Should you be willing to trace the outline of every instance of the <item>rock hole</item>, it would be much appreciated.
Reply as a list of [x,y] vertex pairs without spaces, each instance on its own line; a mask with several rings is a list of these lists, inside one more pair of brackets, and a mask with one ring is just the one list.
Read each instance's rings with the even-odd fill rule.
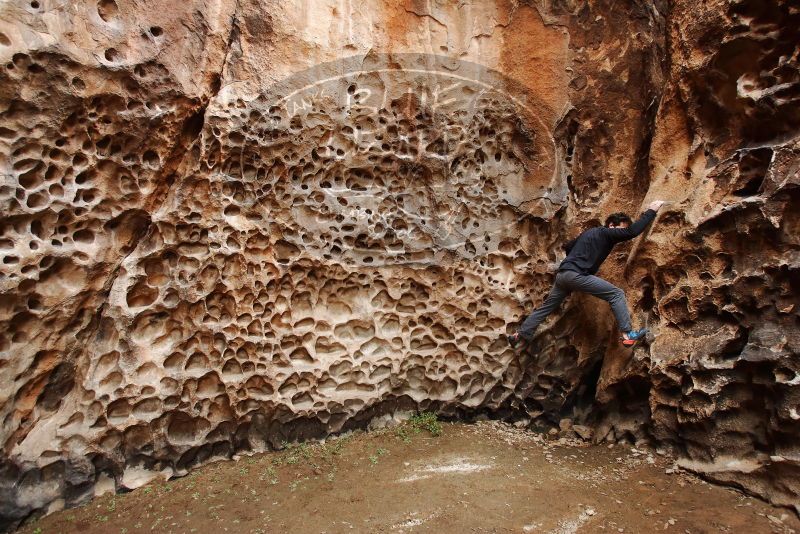
[[118,13],[118,6],[114,0],[100,0],[97,5],[98,14],[102,20],[106,22],[110,22]]
[[105,50],[104,56],[107,61],[112,63],[120,61],[123,58],[120,52],[114,48],[110,48]]
[[777,382],[782,383],[792,382],[796,378],[796,374],[793,370],[786,367],[778,367],[774,372],[775,378]]
[[151,168],[156,169],[160,167],[160,159],[158,155],[155,151],[151,150],[147,150],[143,155],[143,163]]
[[78,231],[73,234],[73,241],[80,243],[87,244],[93,243],[95,238],[94,234],[91,230],[83,229]]
[[760,190],[765,178],[772,158],[773,152],[771,148],[760,148],[748,152],[740,159],[739,166],[740,175],[738,181],[742,186],[732,192],[735,196],[746,197],[756,195]]
[[735,338],[729,341],[722,346],[720,350],[720,355],[723,360],[733,360],[738,359],[747,344],[749,340],[749,330],[745,328],[740,328]]

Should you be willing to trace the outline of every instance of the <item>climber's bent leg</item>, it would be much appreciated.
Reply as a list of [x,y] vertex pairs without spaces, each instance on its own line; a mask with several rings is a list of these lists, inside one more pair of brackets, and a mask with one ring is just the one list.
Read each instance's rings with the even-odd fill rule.
[[573,273],[577,275],[573,279],[569,280],[569,285],[572,290],[584,292],[592,295],[607,301],[610,305],[620,331],[626,333],[631,332],[631,320],[625,295],[623,290],[604,280],[594,275],[584,275],[577,273]]
[[519,329],[519,333],[522,338],[528,341],[532,340],[536,329],[546,318],[551,313],[557,309],[570,292],[561,286],[561,281],[565,272],[559,272],[552,288],[542,305],[526,318]]

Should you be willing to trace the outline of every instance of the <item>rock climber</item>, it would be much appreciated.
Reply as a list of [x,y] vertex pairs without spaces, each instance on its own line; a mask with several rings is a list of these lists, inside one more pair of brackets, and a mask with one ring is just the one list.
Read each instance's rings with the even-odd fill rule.
[[624,291],[595,275],[602,263],[617,243],[632,239],[642,233],[653,220],[664,202],[658,200],[651,203],[637,221],[631,224],[631,219],[626,213],[615,213],[608,216],[604,226],[592,228],[583,232],[578,237],[563,245],[567,255],[560,265],[553,286],[543,304],[524,320],[518,331],[507,336],[508,343],[514,348],[532,341],[536,329],[562,302],[572,292],[582,292],[601,298],[609,303],[620,331],[622,344],[631,347],[647,333],[646,329],[633,330]]

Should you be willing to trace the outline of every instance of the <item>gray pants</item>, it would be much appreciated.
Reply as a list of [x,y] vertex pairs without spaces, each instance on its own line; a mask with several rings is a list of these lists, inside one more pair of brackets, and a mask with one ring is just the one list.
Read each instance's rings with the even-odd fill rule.
[[519,330],[521,336],[527,340],[531,340],[537,327],[544,321],[549,314],[556,310],[565,298],[573,291],[583,292],[601,298],[609,303],[615,316],[620,331],[627,332],[631,330],[631,321],[624,292],[619,288],[600,278],[593,275],[586,275],[572,271],[561,271],[557,273],[553,287],[542,305],[533,312],[522,324]]

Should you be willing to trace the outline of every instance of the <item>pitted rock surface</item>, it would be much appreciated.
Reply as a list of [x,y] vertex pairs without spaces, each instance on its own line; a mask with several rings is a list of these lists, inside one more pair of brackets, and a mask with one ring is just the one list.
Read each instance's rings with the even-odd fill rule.
[[[799,178],[800,8],[790,2],[617,3],[433,2],[290,3],[266,0],[173,4],[156,1],[49,2],[6,2],[0,9],[0,195],[4,207],[0,221],[0,410],[3,453],[0,474],[0,522],[9,528],[34,511],[77,505],[105,488],[133,488],[156,476],[178,476],[202,461],[398,419],[415,410],[433,410],[450,417],[498,416],[551,427],[567,416],[596,440],[628,440],[670,449],[686,467],[797,509],[800,477]],[[646,235],[612,253],[600,274],[626,290],[636,321],[647,324],[656,337],[633,352],[621,348],[605,303],[575,295],[541,328],[531,349],[520,356],[502,338],[545,296],[564,241],[619,209],[635,213],[658,198],[670,201]]]

